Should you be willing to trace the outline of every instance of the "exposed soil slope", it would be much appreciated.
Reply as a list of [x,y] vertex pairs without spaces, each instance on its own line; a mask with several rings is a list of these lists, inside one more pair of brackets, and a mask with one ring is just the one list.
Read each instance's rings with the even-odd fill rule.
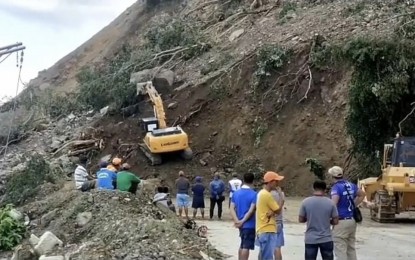
[[[142,2],[137,2],[113,22],[88,41],[31,82],[34,87],[49,83],[59,90],[72,91],[77,89],[74,76],[82,66],[108,58],[125,42],[140,46],[145,30],[162,16],[193,16],[205,23],[204,31],[213,47],[210,51],[190,60],[178,62],[173,68],[176,74],[176,91],[171,90],[171,94],[163,96],[165,104],[174,101],[178,103],[177,108],[167,111],[168,122],[171,124],[179,119],[190,138],[196,157],[192,162],[169,161],[159,167],[150,167],[140,151],[133,149],[143,135],[138,123],[140,115],[130,118],[108,117],[97,123],[94,127],[102,127],[102,134],[106,142],[106,147],[102,154],[130,155],[127,160],[140,176],[160,175],[172,184],[178,170],[183,169],[191,176],[201,175],[209,179],[215,169],[231,171],[235,170],[242,174],[249,168],[278,170],[287,177],[284,184],[288,194],[305,194],[309,192],[310,181],[314,178],[304,162],[307,157],[317,158],[326,166],[337,164],[343,165],[349,144],[344,128],[344,119],[347,109],[347,88],[350,81],[351,71],[339,68],[322,71],[309,66],[310,47],[317,33],[332,41],[340,41],[353,36],[382,34],[385,38],[392,31],[396,23],[396,7],[390,4],[362,5],[354,0],[347,3],[339,1],[312,4],[290,1],[274,6],[270,3],[254,11],[237,12],[223,20],[217,17],[220,7],[216,2],[194,1],[190,2],[170,2],[149,11],[144,8]],[[282,69],[270,76],[274,86],[261,94],[263,99],[253,103],[250,82],[256,69],[255,50],[265,43],[277,43],[294,51]],[[205,75],[201,71],[208,65],[216,62],[220,65]],[[189,112],[198,111],[189,120],[184,120]],[[238,37],[230,37],[236,30],[242,30]],[[128,144],[120,148],[119,144]]]

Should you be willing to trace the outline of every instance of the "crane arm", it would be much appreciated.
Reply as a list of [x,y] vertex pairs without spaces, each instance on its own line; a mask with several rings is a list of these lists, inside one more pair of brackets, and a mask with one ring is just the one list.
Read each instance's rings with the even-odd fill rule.
[[[163,105],[163,102],[161,97],[157,91],[154,87],[151,81],[147,81],[149,82],[146,82],[144,88],[145,88],[144,92],[146,92],[149,96],[153,104],[154,111],[155,115],[159,122],[159,129],[163,129],[167,127],[166,122],[166,117]],[[140,88],[139,84],[137,84],[138,90],[139,93],[140,91],[139,87]]]

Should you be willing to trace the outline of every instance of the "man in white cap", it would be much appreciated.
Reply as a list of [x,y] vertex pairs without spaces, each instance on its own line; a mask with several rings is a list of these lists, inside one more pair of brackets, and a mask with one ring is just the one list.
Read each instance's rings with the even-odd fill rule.
[[357,260],[355,245],[357,224],[354,218],[354,207],[357,207],[363,200],[365,196],[365,192],[357,187],[359,186],[344,179],[343,170],[340,166],[333,166],[328,171],[329,175],[333,177],[335,181],[331,189],[331,199],[337,207],[339,215],[339,224],[333,228],[333,234],[334,250],[337,260]]

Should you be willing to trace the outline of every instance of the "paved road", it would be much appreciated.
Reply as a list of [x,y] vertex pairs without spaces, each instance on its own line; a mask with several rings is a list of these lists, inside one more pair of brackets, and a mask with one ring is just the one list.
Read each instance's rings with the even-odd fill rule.
[[[415,230],[413,226],[397,226],[390,228],[384,228],[360,226],[358,232],[358,238],[357,247],[359,260],[409,260],[414,259],[414,249],[413,235]],[[229,260],[237,260],[237,252],[239,245],[238,231],[233,227],[231,222],[227,221],[203,221],[209,227],[209,240],[217,249],[230,256]],[[300,224],[288,223],[285,226],[285,239],[286,247],[283,248],[283,253],[284,259],[291,260],[304,260],[303,254],[304,248],[303,242],[304,232],[304,225]],[[251,253],[250,259],[257,259],[258,249]]]
[[[371,221],[366,210],[363,210],[364,216],[364,222],[358,227],[357,240],[358,260],[410,260],[415,259],[414,255],[415,249],[415,224],[382,224]],[[287,198],[284,214],[285,228],[285,242],[286,246],[283,249],[283,255],[285,260],[302,260],[304,248],[303,242],[305,225],[297,223],[298,210],[301,200],[300,198]],[[229,212],[226,204],[224,208],[224,215],[223,220],[202,220],[198,216],[197,223],[206,225],[209,229],[208,235],[210,241],[217,249],[230,256],[228,260],[237,260],[237,252],[240,241],[238,235],[238,230],[233,227],[230,221]],[[258,250],[255,250],[251,255],[250,259],[257,259]],[[209,207],[206,207],[206,216],[208,216]]]

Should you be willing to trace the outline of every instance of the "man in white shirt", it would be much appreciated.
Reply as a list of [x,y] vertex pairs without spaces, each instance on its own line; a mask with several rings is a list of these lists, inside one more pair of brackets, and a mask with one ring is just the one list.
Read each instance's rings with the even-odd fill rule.
[[230,206],[232,198],[233,193],[237,190],[241,188],[242,184],[242,182],[238,177],[237,173],[233,173],[232,176],[233,178],[228,182],[229,184],[230,193],[229,196],[229,206],[228,206],[230,209]]
[[74,175],[76,189],[83,191],[83,192],[88,191],[95,188],[95,182],[94,178],[89,175],[86,169],[86,165],[88,160],[88,158],[84,156],[80,156],[79,161],[80,162],[75,170]]

